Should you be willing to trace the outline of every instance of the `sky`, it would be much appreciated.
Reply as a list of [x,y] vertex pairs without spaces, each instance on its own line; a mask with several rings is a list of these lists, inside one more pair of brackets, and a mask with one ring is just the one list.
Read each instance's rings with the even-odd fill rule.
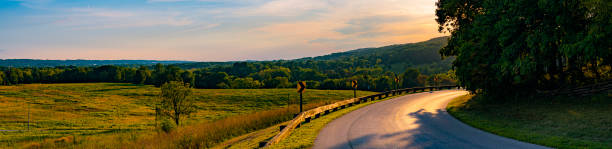
[[183,60],[202,61],[278,60],[317,56],[354,49],[424,41],[428,39],[446,35],[438,32],[435,20],[435,0],[0,0],[0,59],[112,59]]

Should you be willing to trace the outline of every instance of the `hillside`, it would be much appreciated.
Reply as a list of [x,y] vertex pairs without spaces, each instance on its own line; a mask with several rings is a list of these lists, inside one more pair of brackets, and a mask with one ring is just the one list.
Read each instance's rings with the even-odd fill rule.
[[[307,61],[330,62],[330,63],[341,62],[352,62],[351,66],[365,68],[376,67],[380,67],[386,70],[400,73],[410,67],[417,68],[424,74],[428,74],[441,73],[450,70],[453,57],[442,60],[438,50],[446,45],[448,37],[438,37],[426,41],[414,43],[401,44],[385,46],[381,47],[357,49],[343,52],[334,53],[322,56],[314,57],[309,57],[291,60],[263,61],[247,61],[251,63],[279,63],[283,64],[290,63],[303,63]],[[175,64],[173,65],[184,69],[205,68],[216,66],[229,66],[235,62],[196,62],[194,63],[185,63]]]
[[[440,56],[437,51],[441,48],[447,43],[448,37],[443,37],[433,38],[429,40],[415,43],[399,44],[380,47],[374,48],[365,48],[352,50],[344,52],[333,53],[328,55],[320,56],[312,58],[310,59],[317,60],[325,60],[340,59],[350,57],[369,57],[376,56],[380,58],[401,57],[408,57],[408,59],[403,59],[403,61],[410,61],[411,63],[420,64],[434,62],[439,60]],[[397,60],[392,61],[397,63]]]
[[304,59],[321,60],[345,60],[354,58],[366,60],[370,62],[373,62],[387,70],[393,71],[398,73],[403,71],[409,67],[415,67],[420,69],[422,73],[428,74],[437,73],[449,70],[451,66],[451,63],[454,58],[450,58],[442,60],[438,50],[445,46],[448,40],[447,36],[430,39],[422,42],[402,44],[392,45],[374,48],[366,48],[353,50],[344,52],[334,53],[328,55],[311,58],[306,58]]

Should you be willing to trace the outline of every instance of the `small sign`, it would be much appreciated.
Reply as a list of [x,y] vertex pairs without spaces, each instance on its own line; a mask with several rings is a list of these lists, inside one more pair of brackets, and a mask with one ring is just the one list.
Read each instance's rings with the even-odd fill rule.
[[358,85],[357,82],[357,80],[352,80],[351,85],[352,87],[356,89]]
[[398,83],[399,83],[399,77],[396,76],[395,78],[395,82]]
[[297,84],[297,92],[299,93],[303,93],[305,91],[306,87],[306,83],[303,81],[299,81]]

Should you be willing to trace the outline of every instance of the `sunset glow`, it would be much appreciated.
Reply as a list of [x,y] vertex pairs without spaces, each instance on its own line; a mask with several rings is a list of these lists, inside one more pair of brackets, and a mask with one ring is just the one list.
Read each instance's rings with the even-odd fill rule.
[[233,1],[213,0],[152,0],[128,1],[118,0],[98,1],[10,0],[0,1],[0,59],[30,58],[35,59],[138,59],[212,61],[257,60],[289,59],[321,55],[360,48],[415,42],[445,35],[437,32],[437,25],[434,19],[435,4],[434,0],[310,0],[237,0]]

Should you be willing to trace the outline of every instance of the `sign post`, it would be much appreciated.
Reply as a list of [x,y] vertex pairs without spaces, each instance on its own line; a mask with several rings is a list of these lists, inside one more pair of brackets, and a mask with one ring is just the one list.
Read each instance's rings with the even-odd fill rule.
[[399,85],[400,81],[399,77],[396,75],[395,77],[395,81],[396,87],[395,88],[396,90],[399,89]]
[[435,75],[434,78],[434,88],[438,89],[437,88],[438,84],[438,80],[439,80],[437,75]]
[[299,81],[297,84],[297,91],[300,95],[300,114],[303,110],[303,104],[302,95],[306,88],[306,83],[303,81]]
[[354,98],[356,98],[356,90],[358,86],[357,84],[357,80],[352,80],[351,85],[354,90]]

